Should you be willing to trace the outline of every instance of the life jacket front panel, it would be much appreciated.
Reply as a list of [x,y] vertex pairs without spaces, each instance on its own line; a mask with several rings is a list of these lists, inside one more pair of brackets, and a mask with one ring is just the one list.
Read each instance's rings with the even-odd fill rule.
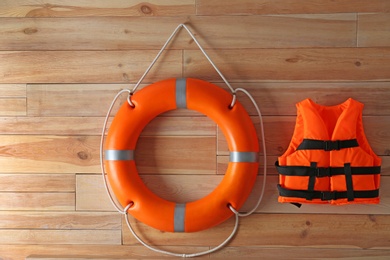
[[380,168],[381,160],[372,150],[365,136],[362,123],[362,116],[363,104],[350,98],[342,104],[334,106],[325,106],[319,105],[308,99],[302,101],[297,104],[297,118],[294,133],[289,146],[285,153],[279,157],[276,166],[279,173],[279,202],[302,203],[328,203],[335,204],[368,203],[379,203]]

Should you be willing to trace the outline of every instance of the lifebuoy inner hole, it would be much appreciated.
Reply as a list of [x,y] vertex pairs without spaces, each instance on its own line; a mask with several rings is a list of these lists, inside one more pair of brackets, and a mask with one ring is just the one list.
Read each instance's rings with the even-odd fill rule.
[[[135,160],[140,177],[148,188],[159,197],[177,203],[184,203],[200,199],[212,192],[218,185],[221,181],[224,175],[229,158],[229,152],[226,144],[226,140],[222,133],[217,130],[217,124],[212,120],[206,116],[196,111],[184,109],[177,109],[160,115],[152,120],[145,128],[138,140],[135,152]],[[187,125],[189,120],[192,120],[191,125]],[[224,147],[224,151],[218,149]],[[202,123],[197,126],[197,122]]]

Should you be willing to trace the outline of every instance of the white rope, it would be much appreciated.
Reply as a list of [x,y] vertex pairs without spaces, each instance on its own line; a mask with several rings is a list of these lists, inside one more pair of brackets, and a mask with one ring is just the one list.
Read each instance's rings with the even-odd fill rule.
[[179,24],[177,27],[170,36],[162,47],[154,59],[148,67],[144,73],[132,89],[128,98],[128,103],[133,107],[135,106],[134,105],[131,100],[131,96],[137,89],[145,77],[149,72],[168,45],[170,42],[181,28],[184,28],[194,41],[200,50],[212,66],[222,79],[228,87],[232,93],[233,95],[233,99],[231,103],[230,107],[233,107],[236,101],[236,97],[234,88],[233,88],[221,72],[214,63],[200,44],[193,34],[185,24]]
[[236,88],[235,91],[236,92],[240,91],[246,94],[253,104],[257,112],[259,120],[260,125],[261,137],[263,153],[263,180],[262,189],[259,197],[254,207],[249,211],[245,213],[241,213],[239,212],[230,205],[229,206],[230,209],[237,215],[241,217],[245,217],[250,215],[256,211],[262,200],[265,190],[266,183],[267,167],[267,158],[265,140],[264,128],[262,116],[261,112],[259,108],[252,95],[246,90],[242,88]]
[[188,254],[175,253],[163,250],[156,248],[153,247],[144,242],[135,232],[132,227],[128,218],[128,214],[126,212],[125,216],[126,222],[129,229],[134,237],[143,245],[149,249],[155,252],[168,255],[177,257],[190,258],[204,255],[212,253],[220,249],[226,245],[234,236],[238,228],[239,224],[239,218],[238,214],[235,214],[235,224],[234,228],[228,238],[224,240],[221,244],[211,249],[204,251],[196,253]]
[[128,89],[124,89],[120,91],[119,91],[112,101],[110,106],[108,110],[104,121],[103,128],[101,136],[100,145],[100,163],[103,180],[107,194],[109,197],[112,204],[120,214],[126,214],[127,210],[131,207],[131,203],[124,208],[123,210],[121,206],[120,207],[116,201],[115,200],[110,191],[109,185],[106,178],[105,173],[105,169],[103,157],[104,137],[109,117],[114,106],[117,100],[122,93],[127,92],[130,94],[130,90]]

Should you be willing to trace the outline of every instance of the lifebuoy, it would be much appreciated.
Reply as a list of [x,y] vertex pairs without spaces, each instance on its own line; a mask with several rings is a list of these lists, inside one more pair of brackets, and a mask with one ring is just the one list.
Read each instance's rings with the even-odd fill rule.
[[[238,101],[231,108],[232,95],[221,88],[211,83],[197,79],[187,78],[168,79],[150,85],[135,93],[131,98],[134,107],[125,102],[115,116],[108,132],[105,144],[105,165],[109,182],[113,192],[123,207],[133,204],[127,211],[140,221],[159,230],[171,232],[194,232],[210,228],[223,222],[232,216],[233,212],[229,209],[229,205],[238,210],[244,204],[254,185],[259,166],[258,159],[259,146],[255,128],[247,112]],[[134,158],[134,153],[137,141],[144,127],[154,118],[160,114],[178,108],[185,108],[197,111],[206,115],[217,123],[224,134],[227,141],[230,153],[230,161],[224,177],[219,185],[209,194],[201,199],[183,204],[168,201],[158,196],[148,189],[139,176]]]

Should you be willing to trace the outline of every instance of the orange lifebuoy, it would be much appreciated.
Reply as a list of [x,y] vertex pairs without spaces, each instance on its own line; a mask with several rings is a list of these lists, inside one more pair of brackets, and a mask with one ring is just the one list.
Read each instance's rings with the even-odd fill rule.
[[[140,221],[159,230],[171,232],[191,232],[203,230],[219,224],[231,217],[234,213],[229,209],[229,205],[238,210],[244,203],[252,190],[258,170],[258,157],[259,147],[255,128],[248,114],[241,104],[237,100],[233,107],[229,107],[233,96],[221,88],[211,83],[197,79],[188,78],[186,79],[168,79],[150,85],[135,93],[131,99],[134,107],[130,106],[127,102],[121,106],[112,123],[105,142],[105,165],[109,182],[112,190],[123,207],[133,204],[127,211]],[[219,185],[208,195],[198,200],[181,204],[166,200],[158,196],[148,189],[139,176],[134,158],[134,153],[137,141],[144,127],[159,114],[178,108],[185,108],[197,111],[206,115],[216,122],[224,134],[227,141],[230,153],[230,161],[224,177]]]

